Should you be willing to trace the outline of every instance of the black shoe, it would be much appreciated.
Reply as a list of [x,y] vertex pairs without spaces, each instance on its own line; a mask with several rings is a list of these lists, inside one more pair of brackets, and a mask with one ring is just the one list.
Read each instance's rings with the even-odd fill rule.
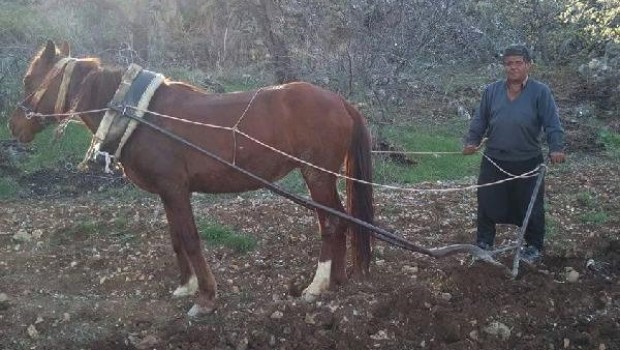
[[541,261],[542,259],[542,254],[540,250],[535,247],[531,246],[526,246],[522,249],[520,257],[521,261],[531,264],[535,264]]

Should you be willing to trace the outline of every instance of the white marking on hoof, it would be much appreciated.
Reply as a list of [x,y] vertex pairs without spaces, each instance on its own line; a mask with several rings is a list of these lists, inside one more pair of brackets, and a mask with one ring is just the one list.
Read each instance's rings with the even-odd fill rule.
[[198,289],[198,283],[197,278],[196,276],[192,276],[186,284],[178,287],[173,293],[174,298],[175,297],[181,297],[190,296],[196,293]]
[[330,279],[331,265],[331,260],[323,262],[319,262],[314,278],[310,285],[302,292],[302,297],[306,302],[312,302],[316,300],[319,295],[326,291],[329,286]]
[[190,317],[199,317],[208,314],[212,313],[214,310],[214,308],[201,306],[197,304],[194,304],[187,314]]

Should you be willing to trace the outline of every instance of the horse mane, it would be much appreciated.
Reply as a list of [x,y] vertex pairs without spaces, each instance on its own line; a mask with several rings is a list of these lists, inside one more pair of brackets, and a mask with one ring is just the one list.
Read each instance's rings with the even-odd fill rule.
[[203,93],[209,93],[206,90],[199,87],[182,82],[176,81],[172,81],[166,80],[166,84],[170,86],[178,87],[191,91]]
[[104,108],[111,99],[121,83],[122,75],[122,70],[115,68],[110,68],[99,66],[95,69],[91,70],[83,80],[82,86],[73,103],[72,109],[76,111],[83,111],[89,109],[95,109]]
[[[101,65],[101,61],[97,58],[85,58],[79,60],[86,63],[91,69],[83,80],[82,86],[73,103],[72,109],[76,111],[90,109],[97,109],[105,107],[112,98],[114,94],[120,85],[123,73],[123,68],[115,67],[105,67]],[[178,87],[185,90],[208,94],[207,90],[201,88],[184,82],[174,81],[166,79],[165,84],[172,87]]]

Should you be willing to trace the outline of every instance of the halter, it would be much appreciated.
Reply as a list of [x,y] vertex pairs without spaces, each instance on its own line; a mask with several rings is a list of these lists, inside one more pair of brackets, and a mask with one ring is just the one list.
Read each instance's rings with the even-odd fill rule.
[[[44,80],[35,91],[19,103],[18,107],[23,110],[27,119],[30,119],[41,116],[32,109],[37,107],[40,101],[47,91],[50,83],[54,79],[62,72],[63,72],[62,80],[59,88],[54,110],[54,114],[61,114],[65,105],[68,93],[68,89],[76,62],[79,61],[75,58],[67,57],[58,61],[46,76]],[[32,107],[25,105],[26,101],[30,99],[32,97],[30,104]]]

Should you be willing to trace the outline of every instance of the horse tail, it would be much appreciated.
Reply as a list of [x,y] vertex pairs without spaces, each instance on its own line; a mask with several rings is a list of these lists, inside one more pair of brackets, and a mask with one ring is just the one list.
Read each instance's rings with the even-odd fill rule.
[[[345,162],[345,176],[368,182],[372,182],[371,138],[364,117],[350,104],[344,101],[346,109],[353,120],[352,136]],[[366,222],[372,224],[374,220],[373,191],[372,185],[364,184],[357,181],[346,180],[347,202],[347,208],[349,215]],[[354,273],[359,273],[363,276],[368,275],[371,256],[371,240],[370,231],[355,224],[349,224],[349,228],[352,250]]]

